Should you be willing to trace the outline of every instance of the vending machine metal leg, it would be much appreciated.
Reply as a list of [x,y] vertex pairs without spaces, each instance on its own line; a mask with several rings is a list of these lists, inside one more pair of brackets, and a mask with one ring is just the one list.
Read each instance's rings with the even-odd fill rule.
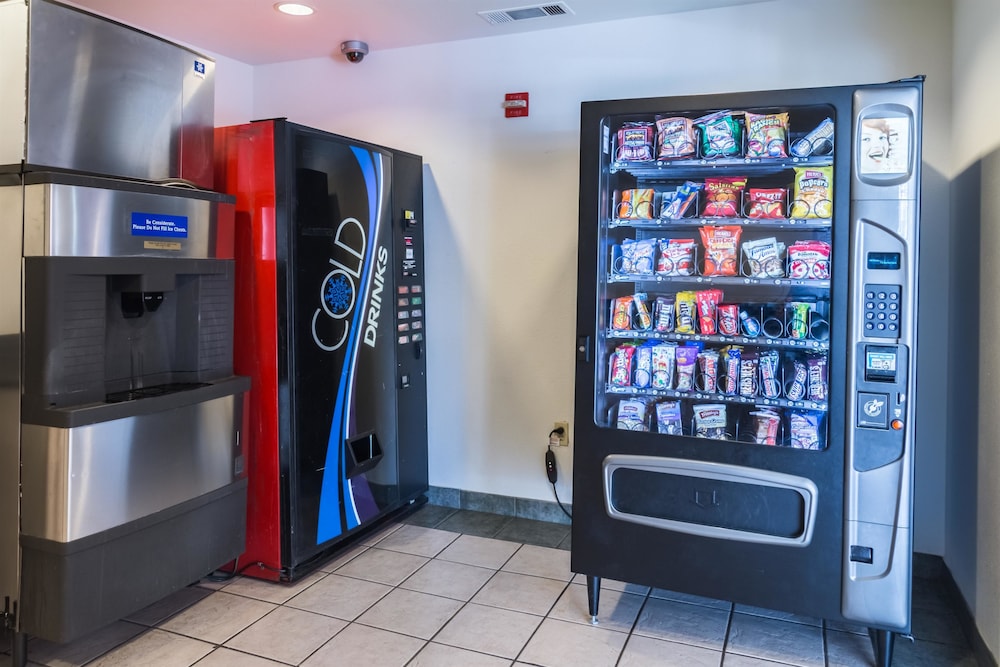
[[876,667],[891,667],[895,636],[895,632],[870,628],[869,633],[875,655],[876,662],[875,663]]
[[588,606],[592,624],[597,624],[597,617],[599,604],[600,588],[600,577],[594,576],[587,576]]
[[12,637],[12,656],[11,663],[12,667],[25,667],[27,663],[27,642],[28,638],[27,634],[20,632],[13,632]]

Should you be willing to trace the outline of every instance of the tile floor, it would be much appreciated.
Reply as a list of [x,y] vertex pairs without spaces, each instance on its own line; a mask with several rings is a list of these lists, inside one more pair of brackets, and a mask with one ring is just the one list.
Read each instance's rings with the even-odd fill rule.
[[[569,526],[428,505],[363,540],[293,585],[277,584],[240,576],[222,584],[203,581],[67,646],[29,640],[29,665],[111,667],[262,667],[269,666],[476,667],[480,666],[611,667],[670,666],[779,667],[783,665],[845,667],[875,664],[864,629],[605,580],[599,626],[589,624],[584,581],[569,571]],[[935,579],[914,580],[913,641],[898,639],[894,667],[977,665],[941,585]]]

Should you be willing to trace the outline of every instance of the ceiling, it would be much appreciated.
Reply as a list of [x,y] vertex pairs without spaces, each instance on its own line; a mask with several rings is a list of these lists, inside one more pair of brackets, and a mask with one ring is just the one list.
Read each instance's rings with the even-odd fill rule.
[[[763,2],[767,0],[550,0],[540,3],[521,0],[298,0],[316,8],[312,17],[290,17],[274,10],[275,0],[63,0],[67,3],[203,51],[255,65],[319,57],[341,57],[339,44],[346,40],[361,40],[370,44],[370,58],[376,58],[380,50],[557,28],[605,21]],[[569,11],[563,14],[492,25],[477,12],[515,9],[539,4],[561,5]]]

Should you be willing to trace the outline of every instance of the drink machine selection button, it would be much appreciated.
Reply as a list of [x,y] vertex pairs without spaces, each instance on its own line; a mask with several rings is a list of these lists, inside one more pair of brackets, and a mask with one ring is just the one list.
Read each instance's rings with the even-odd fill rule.
[[889,424],[888,417],[888,397],[886,394],[858,392],[858,402],[857,427],[888,429]]

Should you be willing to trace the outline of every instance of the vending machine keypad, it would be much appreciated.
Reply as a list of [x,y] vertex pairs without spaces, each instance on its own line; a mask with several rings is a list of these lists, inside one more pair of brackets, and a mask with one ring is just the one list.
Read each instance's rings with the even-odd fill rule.
[[898,338],[900,333],[901,311],[901,285],[873,284],[864,284],[864,332],[866,336],[888,338]]

